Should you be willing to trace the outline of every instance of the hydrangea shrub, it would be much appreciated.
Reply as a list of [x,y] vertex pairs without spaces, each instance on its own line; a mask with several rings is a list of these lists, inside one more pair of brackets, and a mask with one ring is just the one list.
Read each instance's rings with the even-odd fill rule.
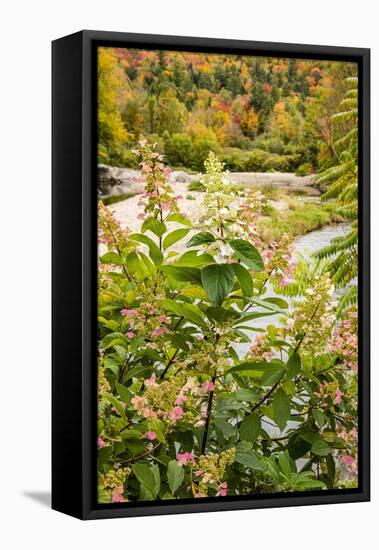
[[121,227],[109,208],[99,204],[98,347],[98,501],[103,503],[171,499],[182,499],[330,489],[356,485],[357,475],[357,312],[353,306],[337,319],[338,301],[325,263],[296,260],[290,236],[284,234],[281,241],[263,245],[255,226],[262,214],[262,196],[257,190],[239,197],[215,155],[210,152],[203,177],[205,214],[192,221],[180,209],[180,200],[170,182],[170,172],[153,146],[142,140],[136,153],[142,170],[140,205],[144,207],[139,234]]

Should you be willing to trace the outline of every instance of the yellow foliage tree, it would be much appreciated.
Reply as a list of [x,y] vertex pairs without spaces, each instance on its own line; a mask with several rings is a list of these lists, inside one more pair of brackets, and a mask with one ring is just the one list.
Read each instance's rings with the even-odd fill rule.
[[123,144],[128,140],[128,134],[121,118],[122,98],[128,88],[128,83],[125,73],[119,65],[118,61],[111,48],[99,48],[98,67],[98,136],[99,150],[98,148],[99,160],[106,162],[113,161],[120,157]]

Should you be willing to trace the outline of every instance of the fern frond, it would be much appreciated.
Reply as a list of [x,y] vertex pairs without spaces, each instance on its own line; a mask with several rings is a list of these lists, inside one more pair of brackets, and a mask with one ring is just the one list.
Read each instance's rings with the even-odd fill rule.
[[358,108],[358,101],[357,97],[345,97],[340,103],[340,108],[343,108],[347,110],[354,110]]
[[358,88],[358,77],[347,77],[345,80],[345,81],[349,86],[350,87],[356,89]]
[[358,206],[357,201],[356,201],[345,204],[341,206],[336,209],[336,213],[344,218],[348,219],[347,220],[351,219],[352,220],[357,218],[358,214]]
[[345,98],[357,98],[358,96],[358,89],[356,89],[352,88],[354,89],[349,89],[345,94]]
[[350,306],[354,304],[356,304],[358,297],[358,289],[356,285],[349,287],[348,289],[343,295],[340,299],[338,307],[336,312],[337,318],[341,318],[345,310]]
[[344,122],[351,120],[358,116],[358,108],[352,108],[351,110],[345,111],[340,112],[333,115],[332,116],[331,118],[333,121]]
[[344,136],[335,141],[334,146],[339,149],[340,147],[344,147],[348,145],[350,141],[352,141],[357,140],[358,134],[358,128],[354,127]]
[[352,157],[350,161],[328,168],[317,177],[316,180],[318,184],[327,183],[337,179],[341,177],[350,171],[353,171],[356,163],[356,160]]
[[345,202],[350,202],[358,199],[358,182],[354,180],[351,184],[346,186],[341,192],[339,198],[340,201]]

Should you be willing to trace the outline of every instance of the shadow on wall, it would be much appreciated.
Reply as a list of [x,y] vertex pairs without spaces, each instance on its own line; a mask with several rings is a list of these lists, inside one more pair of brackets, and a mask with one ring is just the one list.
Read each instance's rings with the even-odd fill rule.
[[25,491],[21,494],[26,497],[32,500],[33,500],[43,506],[47,507],[51,507],[51,493],[47,491]]

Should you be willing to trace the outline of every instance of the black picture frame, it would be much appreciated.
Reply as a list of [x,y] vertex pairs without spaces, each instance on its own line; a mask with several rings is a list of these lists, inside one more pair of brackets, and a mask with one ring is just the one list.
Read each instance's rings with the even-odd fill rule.
[[[290,44],[234,40],[136,34],[85,30],[52,42],[52,72],[53,118],[52,129],[53,231],[52,272],[53,283],[52,346],[52,505],[53,509],[83,519],[88,519],[275,507],[366,501],[370,499],[370,205],[370,50],[359,48]],[[230,497],[218,499],[183,500],[100,505],[96,503],[96,278],[97,269],[96,206],[96,149],[97,145],[96,122],[96,56],[97,46],[109,46],[242,54],[353,61],[359,65],[359,135],[360,143],[359,164],[360,176],[359,211],[359,487],[355,489],[304,492],[300,494],[262,495],[258,497]]]

